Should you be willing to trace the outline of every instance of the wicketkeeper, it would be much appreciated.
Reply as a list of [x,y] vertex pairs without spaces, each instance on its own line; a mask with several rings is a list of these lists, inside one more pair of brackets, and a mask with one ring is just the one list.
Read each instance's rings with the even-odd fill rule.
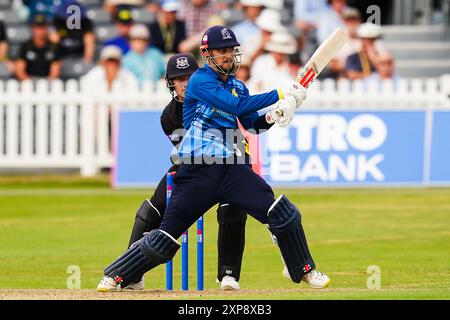
[[[242,209],[263,224],[267,224],[277,243],[291,278],[296,283],[305,281],[315,288],[325,288],[331,281],[325,274],[317,271],[314,261],[310,253],[301,222],[301,215],[296,206],[283,195],[275,199],[273,191],[269,185],[247,165],[242,164],[236,161],[239,155],[235,148],[233,139],[229,139],[230,132],[238,129],[237,119],[245,128],[258,130],[266,128],[274,122],[282,126],[288,125],[292,119],[296,110],[306,98],[306,90],[295,82],[288,83],[283,90],[273,90],[267,93],[250,96],[244,84],[233,77],[240,63],[239,44],[232,30],[224,26],[214,26],[206,31],[202,38],[200,50],[206,62],[206,66],[196,71],[189,80],[183,107],[183,124],[187,130],[179,147],[180,166],[174,178],[174,187],[169,205],[163,218],[159,229],[154,229],[105,269],[104,275],[98,287],[98,291],[109,291],[126,286],[138,276],[173,258],[180,246],[177,240],[183,232],[211,207],[218,203],[227,203]],[[260,116],[257,111],[273,105],[265,115]]]

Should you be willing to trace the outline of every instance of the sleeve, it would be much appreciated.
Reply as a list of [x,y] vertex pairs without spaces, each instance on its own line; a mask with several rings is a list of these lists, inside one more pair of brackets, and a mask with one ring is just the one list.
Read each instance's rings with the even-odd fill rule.
[[7,41],[7,35],[5,25],[0,20],[0,42]]
[[161,126],[164,133],[169,139],[174,146],[177,146],[180,142],[182,138],[182,136],[176,134],[175,130],[180,129],[182,128],[176,128],[176,124],[173,122],[172,118],[169,113],[170,103],[163,111],[160,118]]
[[62,56],[61,47],[57,44],[55,44],[53,48],[53,50],[55,54],[54,58],[52,62],[58,61],[61,60]]
[[180,40],[181,41],[185,40],[187,38],[185,22],[183,21],[178,21],[179,31],[178,29]]
[[273,125],[273,123],[271,124],[267,123],[266,119],[265,118],[265,114],[260,116],[259,116],[257,112],[253,112],[255,113],[250,113],[239,117],[239,120],[243,127],[247,130],[254,129],[258,135],[260,130],[266,130],[270,129]]
[[273,104],[283,97],[281,95],[277,90],[273,90],[267,93],[259,94],[251,96],[247,96],[237,97],[220,86],[216,81],[208,79],[199,75],[195,75],[191,77],[188,87],[191,87],[191,95],[196,99],[209,105],[214,106],[223,110],[237,115],[238,116],[257,111]]
[[167,108],[168,110],[168,106],[166,106],[161,114],[160,120],[161,122],[161,127],[165,135],[169,136],[171,133],[169,129],[168,128],[167,124],[170,118],[167,113],[168,113]]

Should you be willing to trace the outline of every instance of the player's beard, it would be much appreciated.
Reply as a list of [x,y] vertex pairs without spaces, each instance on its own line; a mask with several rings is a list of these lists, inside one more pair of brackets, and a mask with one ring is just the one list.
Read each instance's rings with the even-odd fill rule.
[[227,74],[233,74],[235,73],[236,65],[234,62],[230,62],[228,63],[229,67],[230,68],[224,68],[222,65],[221,67],[223,71]]

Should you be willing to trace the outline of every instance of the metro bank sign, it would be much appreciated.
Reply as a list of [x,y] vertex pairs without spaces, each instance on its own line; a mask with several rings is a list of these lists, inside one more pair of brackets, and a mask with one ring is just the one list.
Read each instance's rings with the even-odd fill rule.
[[260,154],[262,174],[273,185],[311,185],[334,184],[338,185],[355,184],[387,184],[420,183],[423,177],[424,121],[424,112],[327,112],[301,112],[297,114],[288,128],[273,127],[261,140]]
[[[446,106],[439,110],[428,109],[412,110],[386,110],[369,111],[361,108],[346,112],[333,110],[302,111],[296,114],[291,124],[286,128],[272,127],[267,133],[256,136],[250,135],[250,148],[257,171],[273,186],[299,187],[310,186],[342,186],[346,187],[365,186],[450,186],[450,106]],[[160,128],[160,111],[127,108],[117,112],[118,128],[115,137],[115,165],[111,181],[114,187],[145,187],[156,186],[164,173],[171,166],[169,156],[173,147]]]

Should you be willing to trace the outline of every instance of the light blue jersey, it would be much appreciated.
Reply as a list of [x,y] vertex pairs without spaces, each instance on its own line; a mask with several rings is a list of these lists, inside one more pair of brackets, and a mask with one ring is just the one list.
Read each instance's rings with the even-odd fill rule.
[[227,158],[234,155],[233,139],[227,139],[226,135],[230,133],[227,129],[238,129],[238,119],[246,130],[253,129],[256,120],[259,116],[257,111],[273,104],[280,99],[278,91],[274,90],[267,93],[250,96],[248,90],[244,84],[233,76],[228,76],[227,81],[223,82],[215,71],[209,65],[196,71],[190,78],[187,87],[183,108],[183,125],[187,131],[179,147],[179,154],[180,158],[205,157]]

